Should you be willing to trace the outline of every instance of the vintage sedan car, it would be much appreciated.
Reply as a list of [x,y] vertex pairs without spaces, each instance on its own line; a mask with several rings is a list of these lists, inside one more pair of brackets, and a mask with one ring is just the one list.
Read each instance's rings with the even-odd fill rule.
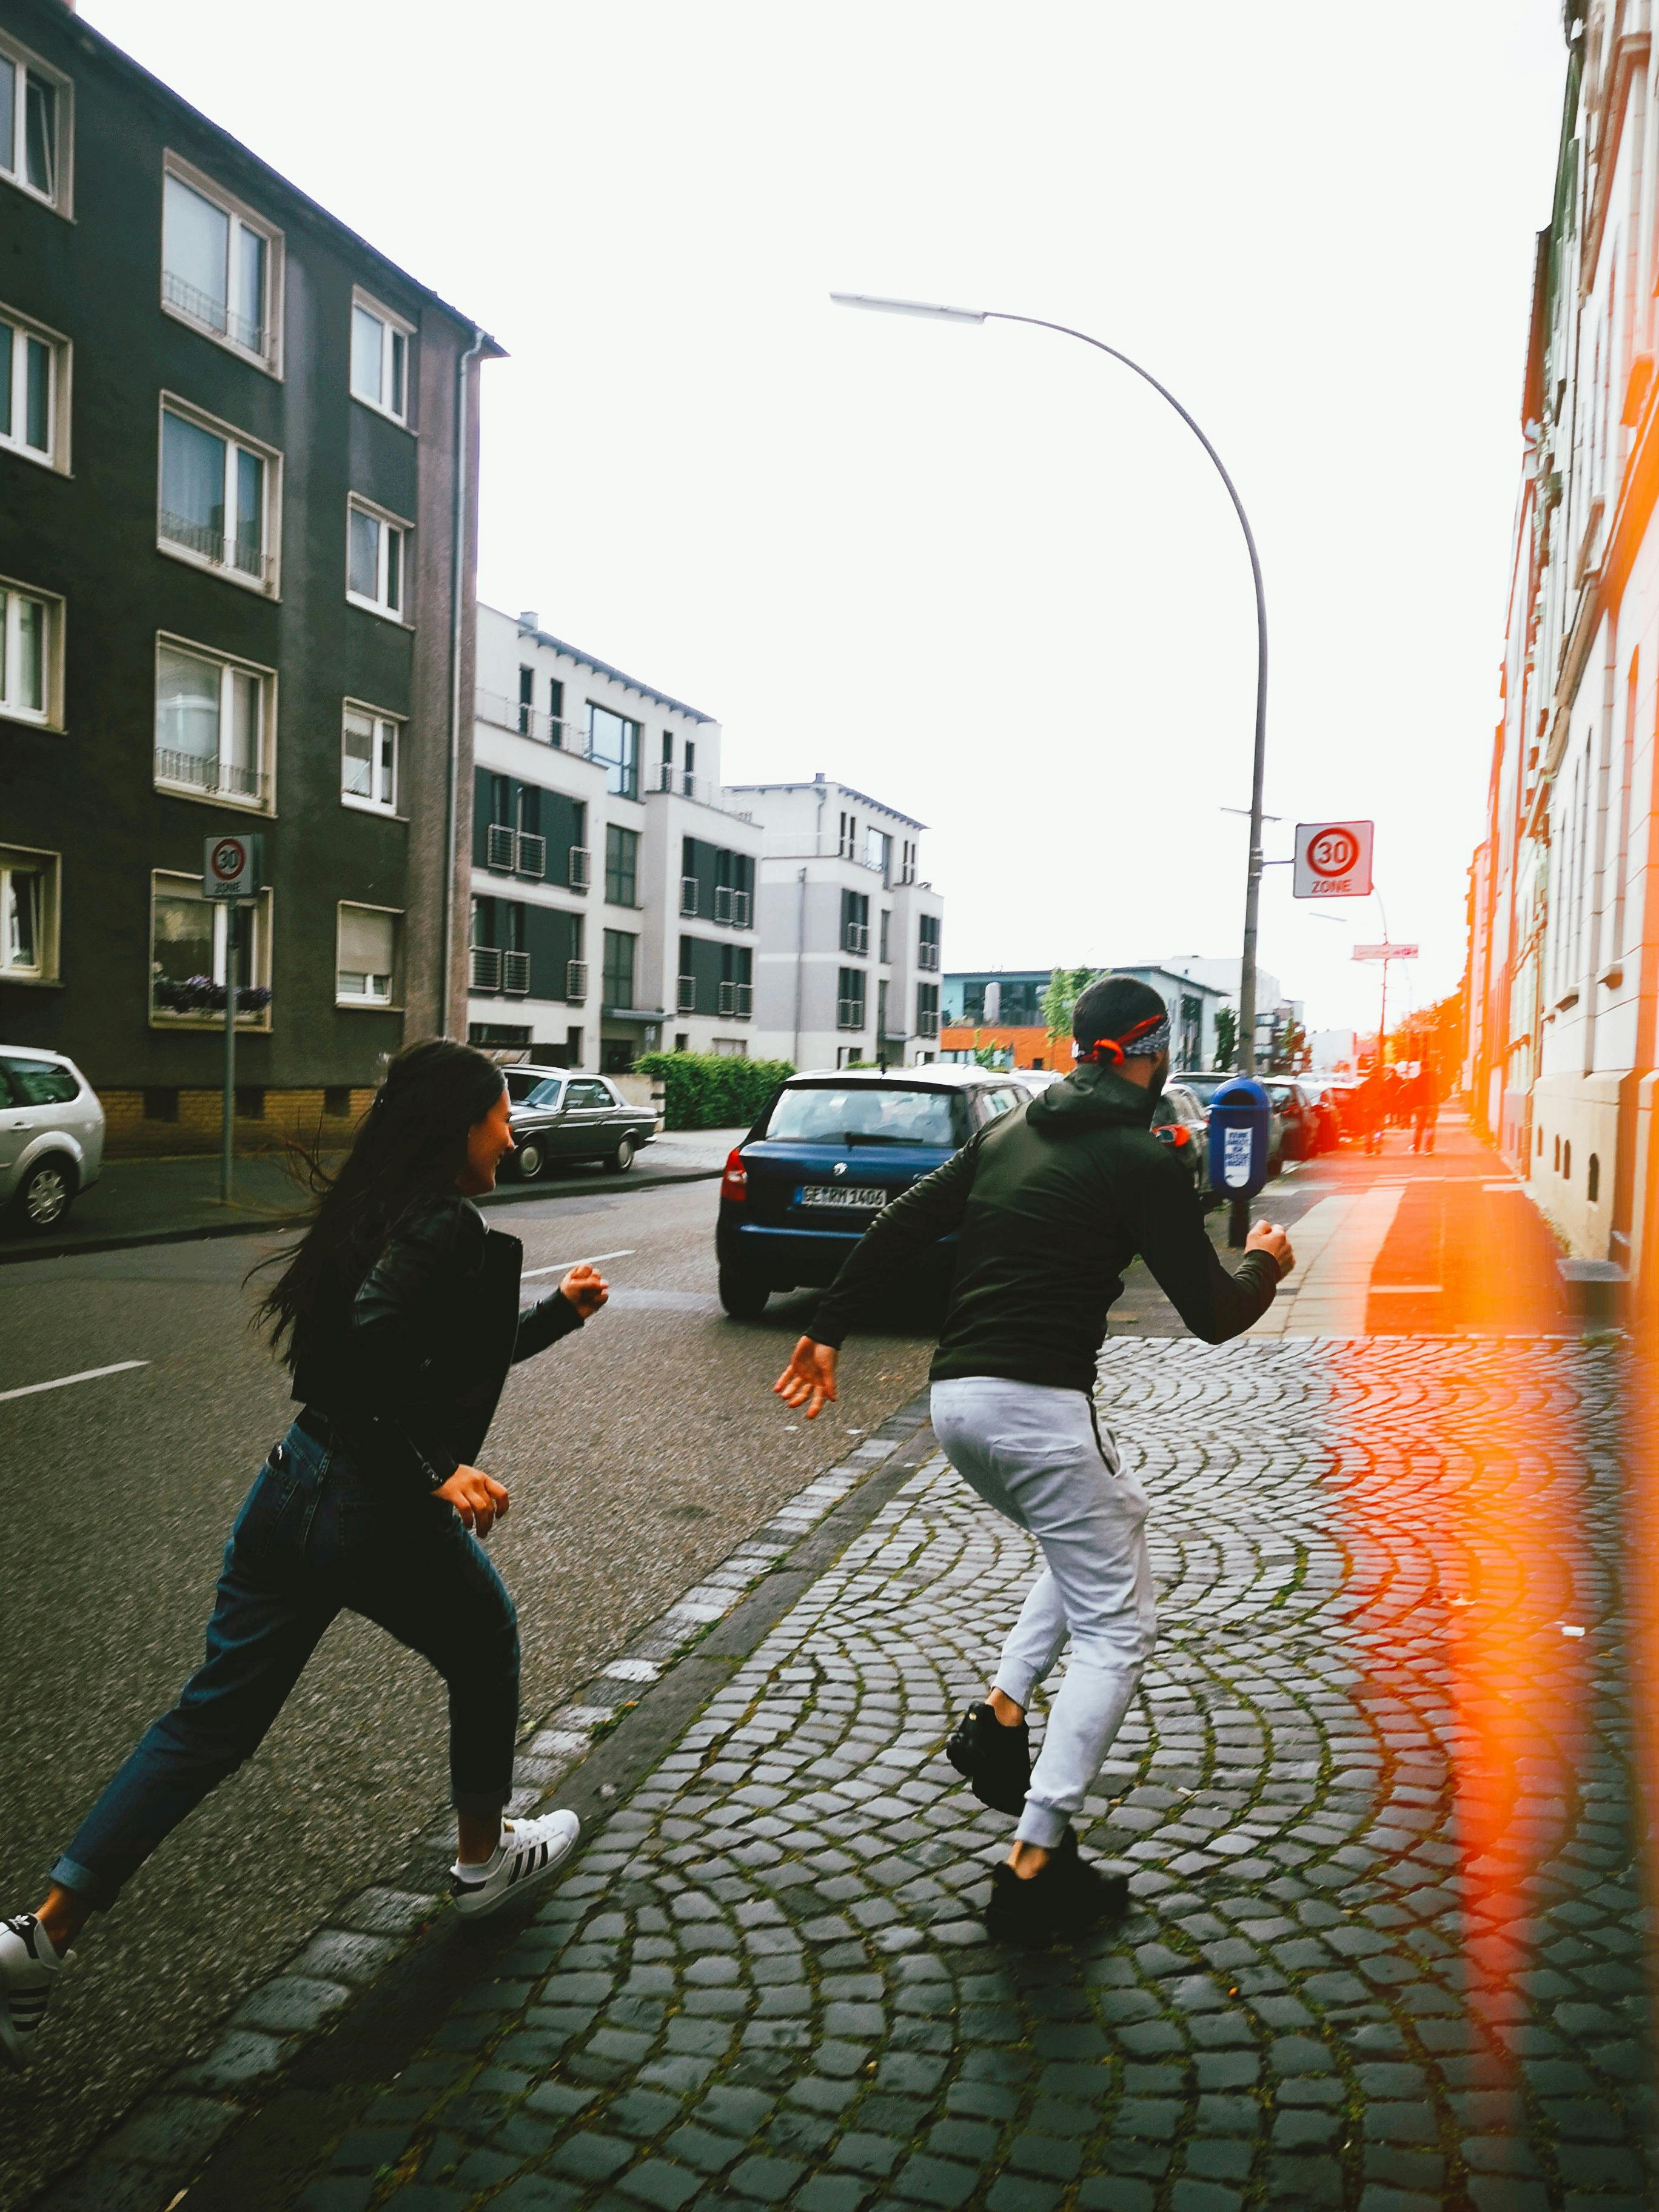
[[[822,1071],[798,1075],[783,1085],[748,1138],[730,1153],[720,1187],[716,1241],[720,1300],[729,1316],[757,1317],[772,1292],[830,1283],[855,1243],[884,1206],[942,1164],[981,1127],[1029,1102],[1017,1073],[952,1064],[885,1071]],[[953,1267],[955,1239],[948,1237],[937,1246],[922,1269],[935,1283],[947,1282]]]
[[518,1065],[505,1070],[515,1151],[510,1158],[511,1170],[520,1182],[536,1182],[552,1167],[579,1161],[599,1161],[615,1172],[630,1168],[637,1151],[658,1133],[654,1111],[627,1102],[607,1078],[562,1069]]
[[99,1178],[105,1137],[105,1113],[94,1091],[71,1060],[59,1054],[22,1047],[0,1046],[0,1214],[10,1208],[11,1225],[27,1233],[46,1234],[64,1223],[76,1194]]

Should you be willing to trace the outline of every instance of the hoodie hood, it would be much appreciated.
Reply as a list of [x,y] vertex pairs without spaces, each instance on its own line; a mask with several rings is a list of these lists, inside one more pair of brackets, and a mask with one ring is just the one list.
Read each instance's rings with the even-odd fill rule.
[[1107,1066],[1085,1062],[1061,1082],[1047,1086],[1026,1108],[1027,1124],[1048,1139],[1057,1139],[1109,1127],[1147,1129],[1157,1102],[1149,1090],[1131,1083]]

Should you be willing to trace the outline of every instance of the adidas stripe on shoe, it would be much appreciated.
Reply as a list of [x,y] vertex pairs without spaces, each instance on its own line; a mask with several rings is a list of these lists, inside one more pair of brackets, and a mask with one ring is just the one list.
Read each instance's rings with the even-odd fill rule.
[[501,1842],[492,1858],[474,1868],[452,1867],[451,1892],[457,1911],[466,1917],[483,1917],[522,1897],[527,1891],[555,1873],[570,1854],[580,1835],[580,1823],[574,1813],[562,1809],[532,1820],[503,1821]]
[[24,1915],[0,1920],[0,2051],[19,2072],[27,2069],[34,2038],[42,2024],[53,1987],[67,1960],[59,1958],[34,1916]]

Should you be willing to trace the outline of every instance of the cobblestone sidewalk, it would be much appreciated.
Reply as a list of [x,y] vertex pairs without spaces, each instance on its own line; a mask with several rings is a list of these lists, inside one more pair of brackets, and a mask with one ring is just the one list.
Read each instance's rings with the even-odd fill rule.
[[[886,2204],[1008,2212],[1231,2212],[1245,2205],[1412,2212],[1637,2212],[1647,2204],[1650,2094],[1617,1600],[1616,1356],[1571,1340],[1400,1339],[1109,1346],[1102,1408],[1152,1493],[1163,1641],[1096,1800],[1085,1847],[1132,1870],[1134,1911],[1079,1954],[1011,1954],[988,1946],[976,1914],[1010,1823],[978,1808],[941,1757],[952,1709],[976,1691],[1035,1568],[1030,1540],[988,1513],[938,1457],[909,1478],[617,1808],[522,1932],[493,1951],[416,2060],[367,2094],[295,2200],[309,2212],[642,2212],[787,2203],[813,2212]],[[1492,1748],[1501,1710],[1525,1721],[1507,1766]],[[1525,1681],[1493,1680],[1494,1656],[1525,1661]]]

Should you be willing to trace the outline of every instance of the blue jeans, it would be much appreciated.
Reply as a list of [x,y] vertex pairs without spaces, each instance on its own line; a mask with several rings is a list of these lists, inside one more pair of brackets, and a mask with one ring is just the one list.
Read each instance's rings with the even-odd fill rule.
[[452,1799],[458,1811],[485,1820],[499,1814],[509,1796],[519,1700],[519,1644],[513,1602],[483,1550],[447,1503],[384,1486],[339,1446],[323,1443],[296,1425],[273,1449],[241,1507],[229,1537],[206,1636],[206,1656],[171,1710],[155,1721],[104,1792],[52,1871],[52,1880],[103,1908],[181,1819],[256,1750],[327,1627],[343,1608],[363,1614],[432,1662],[448,1684]]

